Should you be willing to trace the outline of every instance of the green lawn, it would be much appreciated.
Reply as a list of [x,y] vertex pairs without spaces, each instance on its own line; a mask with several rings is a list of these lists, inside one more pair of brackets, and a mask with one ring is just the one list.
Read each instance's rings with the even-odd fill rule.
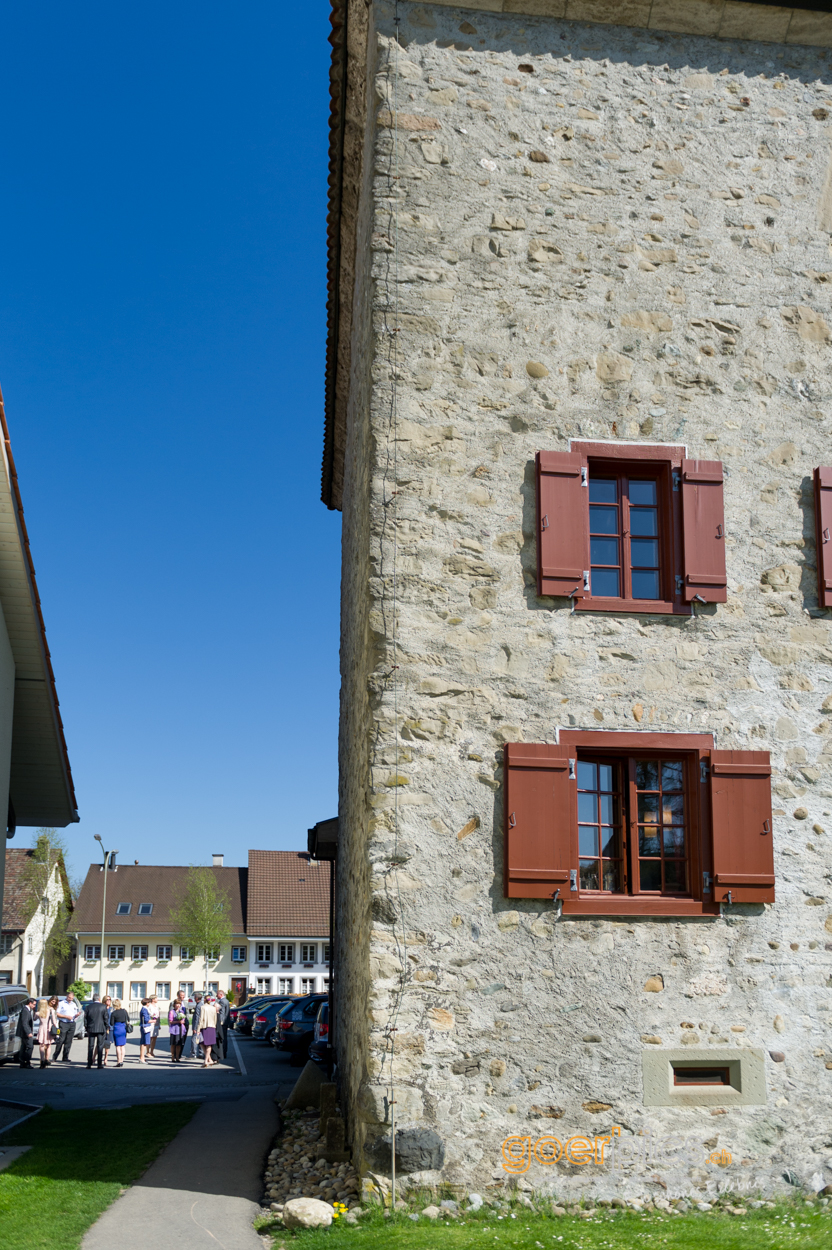
[[490,1212],[448,1221],[409,1220],[405,1214],[386,1219],[377,1211],[363,1217],[357,1226],[338,1223],[327,1229],[291,1232],[272,1224],[275,1250],[377,1250],[605,1250],[773,1250],[828,1250],[832,1243],[832,1215],[817,1207],[805,1207],[801,1204],[778,1204],[775,1210],[750,1211],[743,1217],[714,1212],[669,1216],[623,1212],[586,1220],[578,1217],[550,1217],[516,1208],[514,1218],[506,1211],[502,1220]]
[[0,1146],[29,1145],[32,1149],[0,1173],[0,1239],[4,1250],[75,1250],[86,1230],[119,1195],[122,1189],[140,1177],[159,1152],[193,1116],[198,1103],[174,1103],[163,1106],[138,1106],[122,1110],[52,1111],[49,1107],[20,1126],[0,1135]]

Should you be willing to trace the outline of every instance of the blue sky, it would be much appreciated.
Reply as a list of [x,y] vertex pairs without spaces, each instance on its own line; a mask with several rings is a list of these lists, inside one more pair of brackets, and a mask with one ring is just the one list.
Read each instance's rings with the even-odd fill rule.
[[338,619],[340,518],[319,503],[325,337],[325,238],[329,28],[327,0],[304,3],[58,4],[48,0],[37,5],[4,5],[0,17],[3,53],[0,224],[0,374],[78,796],[81,823],[66,830],[76,874],[98,857],[97,832],[130,863],[206,863],[215,850],[242,865],[249,847],[304,848],[307,826],[337,812]]

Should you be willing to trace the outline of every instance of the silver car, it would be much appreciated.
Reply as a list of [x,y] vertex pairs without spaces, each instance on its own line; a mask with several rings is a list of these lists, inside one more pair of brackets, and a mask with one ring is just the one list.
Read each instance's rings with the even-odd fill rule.
[[14,1058],[20,1046],[20,1038],[15,1034],[21,1009],[29,999],[29,992],[25,986],[11,985],[0,985],[0,1063],[4,1063]]

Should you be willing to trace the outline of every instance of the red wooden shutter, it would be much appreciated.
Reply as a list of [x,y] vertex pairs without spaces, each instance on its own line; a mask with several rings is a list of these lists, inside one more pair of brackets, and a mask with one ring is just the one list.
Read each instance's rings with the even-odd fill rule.
[[568,899],[572,857],[574,821],[569,784],[570,763],[567,748],[555,745],[512,744],[506,744],[504,756],[505,832],[505,896],[517,898],[551,898],[559,887],[561,899]]
[[589,567],[588,488],[583,484],[586,480],[586,466],[579,453],[542,452],[537,453],[538,591],[539,595],[585,597],[589,596],[588,581]]
[[714,901],[726,902],[730,891],[733,902],[774,902],[774,871],[771,796],[771,770],[769,753],[764,751],[711,751],[711,781],[713,849]]
[[814,470],[815,509],[816,529],[816,547],[819,607],[832,607],[832,467],[821,466]]
[[684,602],[690,602],[696,598],[708,602],[727,602],[727,592],[722,463],[717,461],[681,460],[681,481],[683,524]]

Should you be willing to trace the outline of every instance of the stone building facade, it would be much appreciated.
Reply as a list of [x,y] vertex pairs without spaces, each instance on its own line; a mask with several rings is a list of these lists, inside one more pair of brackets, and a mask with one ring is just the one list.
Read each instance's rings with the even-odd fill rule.
[[[677,1192],[826,1186],[832,1179],[832,628],[816,534],[814,470],[832,462],[829,367],[832,359],[832,17],[803,9],[698,0],[651,3],[493,0],[463,6],[342,0],[334,6],[328,391],[323,501],[343,511],[342,690],[336,1042],[351,1146],[364,1165],[382,1166],[391,1127],[422,1130],[419,1178],[485,1186],[514,1174],[555,1193]],[[684,810],[683,867],[645,868],[646,761],[670,761],[663,813]],[[618,852],[592,870],[598,835],[577,820],[600,806],[617,829]],[[626,1141],[629,1164],[573,1146],[561,1157],[537,1138]],[[602,505],[622,512],[607,533],[619,547],[589,544],[586,499]],[[513,777],[539,760],[554,771],[535,798]],[[659,547],[634,543],[651,536],[644,482],[658,493]],[[643,1143],[671,1138],[692,1148],[643,1156]],[[604,576],[626,548],[632,557],[617,586]],[[525,820],[537,821],[529,863],[519,841]],[[564,478],[541,502],[549,471]],[[605,760],[619,781],[598,782]]]

